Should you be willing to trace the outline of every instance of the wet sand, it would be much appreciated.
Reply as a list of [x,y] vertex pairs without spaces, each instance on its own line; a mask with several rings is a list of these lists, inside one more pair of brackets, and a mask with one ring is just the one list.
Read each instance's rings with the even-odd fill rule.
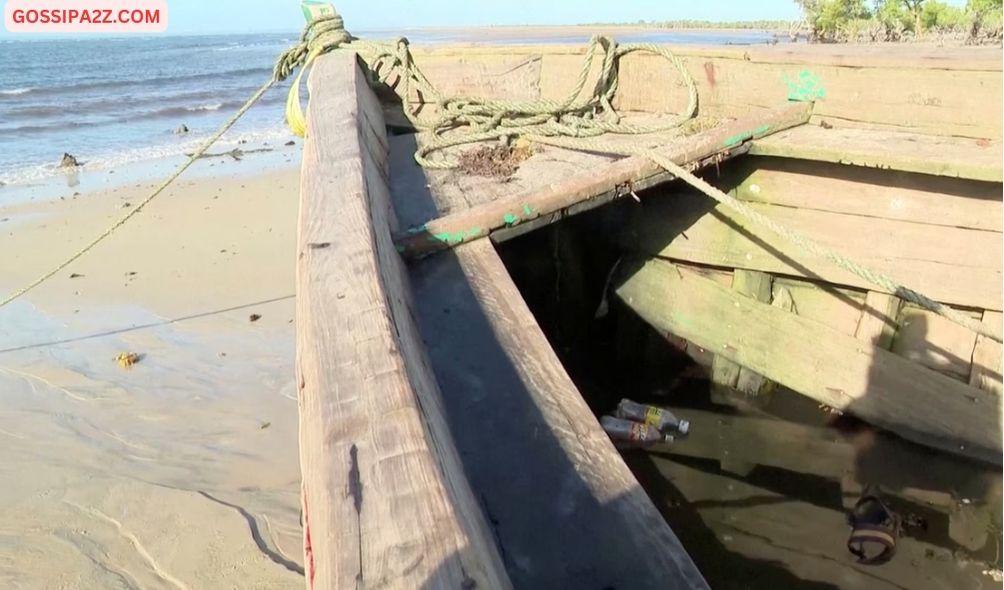
[[[298,171],[294,164],[262,175],[241,174],[184,180],[76,264],[20,300],[0,310],[0,481],[0,588],[302,588],[302,568],[295,393],[293,387],[293,265]],[[7,204],[0,193],[0,291],[7,293],[78,248],[124,211],[124,204],[139,202],[147,183],[98,192]],[[126,350],[142,355],[139,364],[123,369],[113,359]]]

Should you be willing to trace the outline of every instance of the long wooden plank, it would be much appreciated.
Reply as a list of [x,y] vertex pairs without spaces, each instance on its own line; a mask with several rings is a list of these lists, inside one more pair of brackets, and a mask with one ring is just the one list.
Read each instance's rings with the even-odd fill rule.
[[847,165],[803,159],[775,157],[754,157],[733,161],[726,169],[732,194],[743,200],[784,206],[844,213],[923,223],[1001,232],[1004,228],[1001,186],[997,183]]
[[411,269],[419,322],[428,345],[433,368],[442,387],[448,418],[473,486],[490,516],[514,586],[522,588],[594,587],[637,588],[705,588],[705,583],[685,551],[617,453],[561,364],[489,241],[482,240],[418,261]]
[[[587,175],[553,183],[525,194],[516,194],[441,217],[405,231],[396,238],[397,249],[406,256],[417,257],[485,237],[493,230],[517,225],[526,221],[537,219],[590,200],[609,191],[616,191],[619,196],[630,195],[633,185],[653,177],[668,181],[672,176],[646,157],[635,156],[618,160]],[[721,126],[692,137],[665,154],[681,166],[693,167],[739,147],[749,140],[800,124],[807,120],[810,109],[806,104],[797,103],[766,115],[750,117]]]
[[[1002,264],[1004,244],[999,233],[830,212],[752,203],[752,207],[783,225],[811,238],[856,261],[896,278],[908,286],[944,303],[999,311],[1002,304]],[[702,195],[685,192],[647,199],[633,222],[625,229],[623,244],[649,254],[702,264],[742,268],[777,274],[806,277],[840,285],[871,289],[875,286],[823,259],[806,254],[786,241],[740,217],[723,206],[713,207],[710,199]]]
[[[970,378],[970,384],[975,387],[1004,396],[1004,385],[1002,383],[1002,344],[990,338],[981,335],[977,337],[972,357],[972,372]],[[1001,330],[1002,316],[1001,312],[984,311],[982,321],[983,325],[991,329]]]
[[[989,48],[929,49],[884,46],[878,51],[864,47],[783,46],[771,47],[716,48],[702,47],[673,47],[699,86],[702,113],[722,117],[733,117],[768,108],[787,98],[805,76],[815,81],[822,92],[815,111],[835,126],[864,126],[932,135],[999,139],[1001,135],[1001,61]],[[584,46],[538,45],[501,47],[449,46],[415,48],[415,59],[419,66],[431,69],[438,63],[447,65],[443,79],[430,78],[447,94],[470,93],[469,74],[457,68],[479,72],[478,59],[496,65],[503,55],[518,64],[521,60],[540,59],[540,90],[542,98],[563,99],[573,87],[580,69]],[[663,58],[632,53],[623,59],[616,103],[621,109],[654,112],[679,109],[687,99],[678,75]],[[498,87],[477,82],[490,92]],[[504,91],[489,97],[505,98]]]
[[985,141],[968,138],[927,136],[915,133],[854,129],[827,129],[818,125],[807,125],[755,141],[750,153],[758,155],[814,160],[859,166],[962,178],[1000,183],[1004,177],[1002,173],[1002,140]]
[[657,329],[671,332],[746,366],[783,385],[827,405],[851,413],[913,441],[963,455],[997,463],[1001,461],[1000,397],[971,387],[826,326],[742,296],[696,274],[665,261],[650,258],[632,271],[615,292],[627,305]]
[[328,589],[377,586],[391,588],[505,588],[510,586],[493,538],[464,475],[410,309],[405,270],[391,244],[385,137],[379,106],[352,54],[333,54],[319,59],[311,74],[307,140],[304,150],[298,238],[297,285],[297,375],[300,411],[300,440],[307,587]]

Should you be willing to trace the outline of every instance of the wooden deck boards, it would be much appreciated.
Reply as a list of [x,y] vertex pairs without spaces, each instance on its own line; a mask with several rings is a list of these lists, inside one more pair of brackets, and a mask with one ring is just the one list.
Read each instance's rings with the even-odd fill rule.
[[[468,477],[493,526],[509,575],[516,587],[704,588],[700,573],[612,446],[554,353],[488,240],[480,240],[418,261],[409,269],[417,317],[442,394],[446,413]],[[506,193],[512,187],[482,178],[478,197],[452,183],[450,172],[425,172],[415,167],[391,167],[393,201],[402,226],[418,223],[427,217]],[[391,138],[393,162],[409,159],[414,144],[409,137]]]

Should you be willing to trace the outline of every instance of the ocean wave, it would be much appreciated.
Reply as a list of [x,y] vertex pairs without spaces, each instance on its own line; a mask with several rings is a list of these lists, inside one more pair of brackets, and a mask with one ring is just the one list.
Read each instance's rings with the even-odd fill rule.
[[[25,136],[33,134],[90,128],[119,124],[125,124],[144,120],[175,119],[179,124],[190,117],[213,115],[217,111],[232,112],[244,104],[243,99],[195,106],[171,106],[158,109],[135,112],[121,117],[105,117],[94,119],[61,119],[44,123],[36,123],[6,127],[0,127],[0,139],[6,136]],[[285,101],[285,96],[275,93],[260,100],[258,106],[275,105]]]
[[220,109],[224,103],[216,103],[208,104],[191,107],[185,107],[186,111],[194,112],[201,111],[214,111]]
[[[163,95],[128,95],[116,97],[116,101],[94,97],[71,101],[60,101],[59,105],[47,101],[23,106],[11,106],[5,109],[0,108],[0,119],[9,122],[49,118],[76,117],[84,115],[109,113],[136,112],[154,106],[168,104],[172,105],[187,104],[197,101],[207,101],[204,105],[187,107],[191,111],[216,110],[222,106],[222,102],[207,102],[219,99],[223,91],[218,88],[204,90],[186,91]],[[227,90],[225,94],[235,96],[248,96],[256,87],[251,85],[241,84]]]
[[[111,169],[127,165],[181,156],[192,152],[203,143],[208,135],[198,135],[184,140],[143,147],[96,154],[90,157],[84,157],[84,163],[80,170],[85,172]],[[274,146],[289,138],[291,132],[283,125],[251,130],[220,139],[213,147],[213,151],[227,151],[238,146],[245,149],[269,143]],[[64,174],[66,170],[58,166],[58,162],[36,164],[5,170],[0,169],[0,183],[12,186],[34,183]]]
[[104,79],[79,82],[75,84],[41,87],[20,88],[7,91],[0,91],[0,95],[17,96],[27,94],[33,97],[81,93],[79,92],[113,88],[158,87],[176,83],[205,82],[216,82],[244,77],[259,77],[263,82],[272,71],[272,67],[248,67],[218,72],[196,73],[168,76],[159,76],[136,79],[116,80]]

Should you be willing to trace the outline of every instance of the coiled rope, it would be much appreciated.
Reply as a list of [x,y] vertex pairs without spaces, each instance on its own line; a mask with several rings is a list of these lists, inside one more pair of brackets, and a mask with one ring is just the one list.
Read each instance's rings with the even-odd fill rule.
[[[254,93],[240,109],[210,137],[180,167],[140,203],[76,253],[39,278],[0,301],[0,308],[57,274],[135,216],[199,158],[273,86],[299,69],[286,100],[286,120],[292,131],[302,137],[306,131],[306,121],[302,110],[299,90],[304,73],[318,56],[341,47],[358,52],[369,64],[370,83],[391,85],[402,99],[405,114],[414,127],[427,135],[415,155],[416,162],[429,169],[454,168],[457,161],[444,156],[429,157],[434,153],[450,147],[492,140],[507,141],[516,138],[569,149],[600,151],[624,156],[644,156],[723,205],[811,254],[823,258],[882,289],[929,310],[982,335],[1001,342],[1001,335],[962,313],[905,286],[885,274],[858,263],[773,220],[699,178],[652,149],[628,149],[595,139],[606,134],[638,135],[674,129],[696,115],[698,100],[697,86],[682,62],[669,49],[651,44],[618,44],[608,37],[596,36],[590,40],[575,86],[564,100],[513,101],[443,96],[415,65],[407,39],[401,38],[392,44],[359,40],[347,32],[342,18],[337,14],[315,18],[305,26],[298,43],[279,56],[270,80]],[[688,105],[669,120],[656,125],[636,125],[624,123],[611,104],[618,86],[619,58],[634,51],[660,55],[674,65],[688,91]],[[601,55],[600,73],[590,93],[583,95],[596,56]],[[424,101],[437,105],[434,117],[420,117],[419,111]],[[422,98],[413,102],[413,91]]]

